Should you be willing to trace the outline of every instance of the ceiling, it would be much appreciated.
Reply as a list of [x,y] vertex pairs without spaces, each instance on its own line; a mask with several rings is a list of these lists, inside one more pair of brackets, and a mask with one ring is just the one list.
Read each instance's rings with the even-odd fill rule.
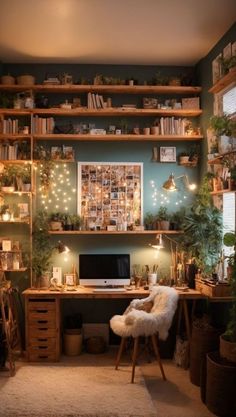
[[193,65],[206,55],[236,20],[236,5],[235,0],[0,0],[0,57],[3,62],[29,62],[127,64],[160,65]]

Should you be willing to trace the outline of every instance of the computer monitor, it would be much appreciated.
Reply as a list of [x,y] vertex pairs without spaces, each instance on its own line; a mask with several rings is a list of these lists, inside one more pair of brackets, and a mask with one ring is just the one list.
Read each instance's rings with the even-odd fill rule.
[[130,284],[130,254],[79,254],[79,276],[81,285],[90,286],[122,286]]

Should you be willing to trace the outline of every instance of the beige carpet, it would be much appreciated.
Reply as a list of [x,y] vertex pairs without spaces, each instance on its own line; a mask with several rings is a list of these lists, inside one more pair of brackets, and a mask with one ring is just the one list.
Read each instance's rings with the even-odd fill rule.
[[57,364],[31,364],[23,362],[17,362],[16,367],[17,371],[15,377],[9,377],[1,372],[0,377],[0,417],[127,417],[156,417],[156,412],[142,376],[138,367],[136,373],[135,384],[130,384],[131,370],[130,366],[121,367],[119,371],[114,370],[114,356],[109,354],[99,355],[83,354],[76,358],[63,357],[62,361]]

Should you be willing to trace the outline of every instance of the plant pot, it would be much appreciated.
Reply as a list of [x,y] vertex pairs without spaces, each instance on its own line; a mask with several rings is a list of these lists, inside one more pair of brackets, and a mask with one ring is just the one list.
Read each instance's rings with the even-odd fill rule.
[[220,356],[228,361],[236,364],[236,342],[231,342],[225,339],[223,334],[220,337]]
[[157,274],[155,273],[152,273],[148,274],[148,284],[151,285],[155,285],[157,282]]
[[170,222],[165,220],[161,220],[163,221],[158,221],[158,230],[169,230],[170,224]]
[[2,186],[1,189],[2,192],[7,193],[13,193],[15,190],[15,186]]
[[50,280],[50,274],[48,273],[44,273],[46,274],[42,276],[37,279],[37,284],[38,288],[49,288],[51,283]]
[[29,192],[30,192],[31,188],[31,184],[29,183],[24,183],[23,182],[22,191]]
[[179,165],[183,165],[189,163],[189,156],[180,156],[179,159]]
[[218,416],[225,417],[232,417],[236,415],[235,389],[236,383],[236,366],[233,364],[227,363],[219,356],[219,352],[210,352],[207,356],[206,388],[206,405],[209,410]]
[[63,230],[62,223],[61,221],[51,221],[50,224],[50,230],[55,231],[61,231]]
[[190,343],[190,381],[195,385],[200,386],[201,376],[201,367],[207,353],[214,350],[217,350],[219,346],[219,337],[222,329],[212,328],[213,327],[207,328],[198,327],[194,322],[193,324],[192,331],[192,335]]

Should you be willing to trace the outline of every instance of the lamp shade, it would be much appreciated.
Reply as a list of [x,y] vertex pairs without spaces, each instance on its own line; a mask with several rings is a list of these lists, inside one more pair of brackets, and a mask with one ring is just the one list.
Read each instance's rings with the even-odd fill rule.
[[177,189],[174,179],[174,175],[175,174],[171,173],[167,181],[164,182],[162,188],[167,191],[177,191]]

